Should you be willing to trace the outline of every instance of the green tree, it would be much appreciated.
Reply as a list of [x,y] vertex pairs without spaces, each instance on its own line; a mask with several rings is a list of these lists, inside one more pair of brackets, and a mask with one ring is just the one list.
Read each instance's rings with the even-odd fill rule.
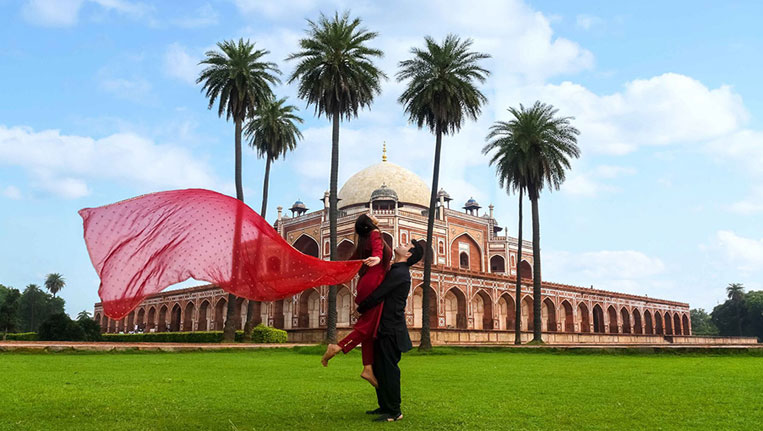
[[57,273],[52,273],[47,275],[46,280],[44,284],[46,289],[55,297],[60,290],[65,286],[65,281],[61,274]]
[[[483,83],[490,72],[479,65],[480,61],[489,58],[488,54],[471,51],[472,39],[461,40],[457,35],[449,34],[440,45],[432,37],[426,36],[424,49],[411,48],[412,58],[399,62],[400,69],[396,76],[398,82],[407,81],[407,86],[398,100],[404,106],[410,122],[415,124],[420,128],[426,128],[435,135],[435,146],[434,165],[427,225],[427,250],[432,250],[434,221],[439,183],[440,158],[443,134],[452,135],[459,131],[467,119],[476,120],[487,100],[476,84]],[[432,257],[430,253],[426,253],[424,268],[422,315],[421,350],[431,350],[429,309]]]
[[521,103],[519,109],[508,108],[516,123],[514,139],[519,141],[526,154],[524,170],[525,182],[532,209],[533,251],[533,303],[534,309],[533,342],[542,342],[541,309],[541,257],[540,252],[539,197],[543,189],[558,190],[566,177],[566,170],[571,168],[569,158],[581,156],[577,143],[577,136],[580,132],[570,124],[571,117],[556,117],[557,111],[553,106],[536,101],[532,107],[526,109]]
[[[518,265],[522,261],[523,227],[523,192],[527,189],[526,182],[527,175],[526,168],[528,164],[526,148],[522,139],[520,125],[516,117],[509,121],[497,121],[491,126],[490,131],[486,138],[488,142],[482,150],[484,155],[493,154],[489,164],[495,165],[500,187],[506,189],[507,193],[515,190],[518,194],[518,237],[517,258]],[[521,279],[518,269],[515,284],[515,344],[521,344]]]
[[101,334],[100,325],[88,316],[84,317],[81,312],[76,321],[82,330],[83,336],[82,341],[101,341]]
[[[218,102],[218,114],[221,118],[225,114],[227,120],[233,119],[235,126],[235,141],[234,145],[235,159],[235,179],[237,200],[244,201],[242,181],[242,151],[241,144],[243,124],[246,118],[252,115],[258,107],[273,97],[271,85],[280,82],[276,75],[281,73],[274,63],[263,61],[263,57],[270,52],[266,50],[255,49],[255,44],[241,39],[237,42],[232,40],[217,43],[218,50],[210,50],[205,53],[205,59],[199,63],[205,66],[196,83],[203,83],[202,90],[209,101],[208,108],[211,109]],[[237,301],[235,295],[229,293],[227,304],[227,318],[224,329],[223,341],[232,342],[235,336],[236,308]],[[234,238],[232,277],[237,277],[239,257],[238,249],[240,240],[240,220],[237,216]]]
[[5,341],[8,332],[16,331],[19,324],[18,319],[19,302],[21,294],[17,289],[8,289],[3,286],[1,287],[5,290],[0,298],[0,328],[3,332],[3,341]]
[[760,341],[763,340],[763,291],[750,291],[745,296],[745,312],[748,334],[758,337]]
[[745,293],[743,285],[740,283],[732,283],[727,286],[726,290],[728,299],[731,303],[736,312],[737,334],[740,337],[743,333],[742,329],[745,307]]
[[56,313],[47,317],[41,324],[39,328],[38,335],[40,340],[49,341],[82,341],[85,337],[84,331],[78,323],[73,321],[64,313]]
[[[266,162],[263,184],[262,202],[260,216],[266,218],[271,163],[281,157],[285,157],[288,152],[296,149],[297,141],[303,137],[296,124],[304,121],[293,112],[298,110],[294,105],[285,105],[286,98],[278,99],[272,98],[257,109],[255,113],[246,126],[245,133],[251,147],[257,151],[258,157],[265,158]],[[245,340],[251,340],[253,327],[256,316],[255,301],[249,301],[248,305],[244,336]]]
[[63,313],[65,303],[63,299],[59,297],[54,298],[51,294],[44,292],[37,284],[29,284],[21,295],[19,302],[19,316],[20,330],[26,332],[35,332],[38,330],[40,323],[46,319],[51,315],[57,313]]
[[84,311],[79,312],[77,316],[77,320],[90,319],[92,319],[92,317],[90,313],[86,310],[82,310]]
[[[370,107],[375,96],[381,93],[380,81],[387,77],[374,65],[373,60],[384,56],[382,51],[368,46],[369,42],[379,35],[375,32],[371,32],[361,26],[361,20],[357,18],[351,19],[347,11],[340,16],[337,12],[332,19],[322,14],[317,22],[308,20],[307,36],[299,41],[300,50],[290,55],[287,60],[298,60],[297,66],[287,82],[298,82],[298,96],[313,106],[318,117],[325,116],[332,121],[332,142],[329,196],[330,260],[337,260],[337,191],[339,156],[339,131],[340,121],[357,117],[360,110]],[[336,286],[329,286],[327,326],[326,338],[329,343],[336,343]]]
[[691,325],[692,331],[694,335],[718,335],[719,331],[717,327],[713,323],[710,315],[704,309],[700,308],[700,309],[690,309]]

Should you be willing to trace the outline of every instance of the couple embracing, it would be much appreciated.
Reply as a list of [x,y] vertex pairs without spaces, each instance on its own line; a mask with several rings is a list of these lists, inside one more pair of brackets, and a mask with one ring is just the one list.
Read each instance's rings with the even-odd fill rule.
[[362,259],[364,263],[357,286],[356,304],[359,317],[350,334],[336,344],[330,344],[322,359],[324,367],[339,351],[346,353],[361,344],[363,367],[361,376],[376,388],[378,408],[367,413],[380,415],[375,421],[395,421],[402,419],[400,389],[400,370],[398,366],[402,353],[412,348],[405,320],[405,308],[411,282],[409,268],[423,258],[424,242],[414,240],[409,244],[402,244],[393,250],[383,241],[377,220],[373,216],[364,214],[355,221],[356,247],[351,259]]

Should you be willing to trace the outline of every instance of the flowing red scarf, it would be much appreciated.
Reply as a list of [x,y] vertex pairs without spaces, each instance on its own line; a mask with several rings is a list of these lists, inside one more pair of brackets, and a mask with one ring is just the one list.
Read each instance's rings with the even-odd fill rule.
[[105,314],[113,319],[122,319],[148,296],[189,278],[210,282],[237,296],[258,301],[279,300],[315,286],[341,284],[352,279],[363,264],[359,260],[331,262],[303,254],[292,247],[261,217],[241,201],[216,192],[200,189],[189,189],[154,193],[96,208],[86,208],[79,211],[84,223],[84,237],[92,263],[101,280],[99,292]]

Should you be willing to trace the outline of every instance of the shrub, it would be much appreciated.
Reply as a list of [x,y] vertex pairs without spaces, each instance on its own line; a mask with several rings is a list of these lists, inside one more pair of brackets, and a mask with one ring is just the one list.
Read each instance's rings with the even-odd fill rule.
[[33,332],[27,332],[23,333],[8,333],[6,339],[10,341],[37,341],[38,339],[37,333]]
[[[102,334],[102,341],[119,342],[164,342],[187,343],[220,343],[223,339],[223,331],[198,331],[196,332],[167,332],[147,333],[125,334]],[[253,329],[253,343],[283,343],[287,342],[287,335],[286,331],[268,327],[263,325],[259,325]],[[235,338],[236,342],[243,342],[243,331],[236,331]]]
[[252,339],[252,343],[285,343],[288,341],[287,332],[283,330],[265,326],[261,324],[253,328]]
[[65,313],[57,313],[48,317],[40,326],[38,334],[40,340],[49,341],[81,341],[85,339],[85,332],[81,326],[76,322],[71,320]]
[[82,328],[84,334],[83,341],[101,341],[100,325],[91,318],[82,318],[78,319],[76,323]]

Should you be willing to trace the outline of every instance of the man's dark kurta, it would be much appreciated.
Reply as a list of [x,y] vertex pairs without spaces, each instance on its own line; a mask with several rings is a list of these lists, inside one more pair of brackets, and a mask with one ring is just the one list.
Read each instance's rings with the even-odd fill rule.
[[382,313],[375,343],[373,370],[379,384],[376,392],[380,409],[391,415],[399,415],[401,399],[400,392],[400,370],[398,366],[402,353],[411,350],[412,346],[405,320],[405,308],[411,284],[409,265],[405,262],[400,262],[392,265],[384,280],[357,308],[361,313],[384,301]]

